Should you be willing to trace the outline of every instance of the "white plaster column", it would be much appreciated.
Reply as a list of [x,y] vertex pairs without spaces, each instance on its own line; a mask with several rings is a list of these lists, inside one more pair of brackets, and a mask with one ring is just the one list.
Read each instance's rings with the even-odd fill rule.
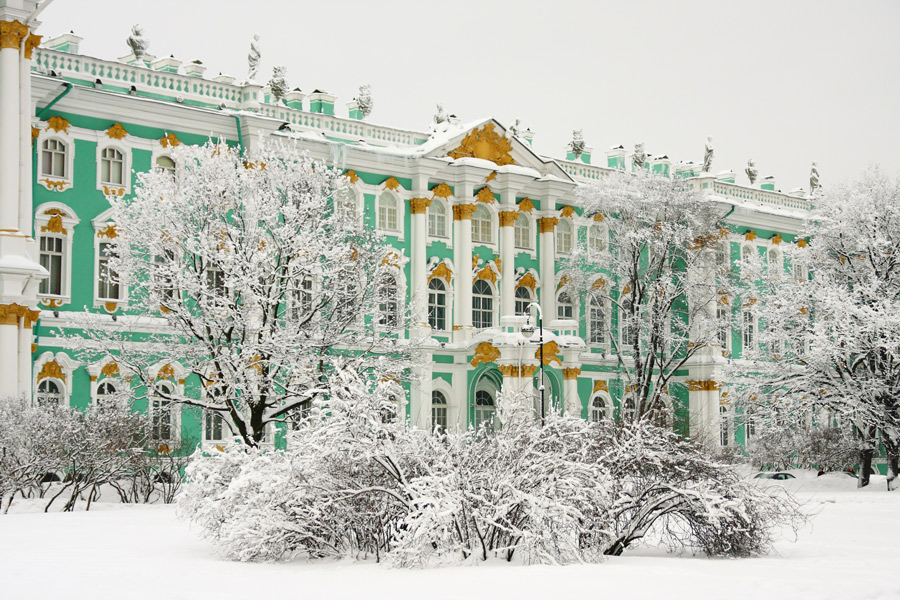
[[18,318],[13,311],[8,311],[9,307],[0,305],[0,396],[11,397],[17,395],[19,386],[18,335]]
[[499,214],[501,266],[501,318],[515,316],[515,266],[514,225],[518,214],[514,207],[503,206]]
[[0,25],[0,233],[18,230],[20,160],[20,80],[20,48],[23,37],[27,34],[28,28],[18,21],[2,21]]
[[541,290],[540,303],[544,320],[544,326],[548,327],[549,323],[557,319],[556,305],[555,256],[555,228],[558,223],[558,217],[546,216],[538,219],[540,238],[540,262]]
[[582,404],[578,394],[578,378],[581,372],[580,367],[568,367],[563,369],[563,380],[564,378],[563,392],[564,396],[563,401],[566,414],[577,418],[581,418],[582,412]]
[[427,251],[427,207],[431,205],[431,200],[423,197],[410,198],[411,225],[412,231],[411,239],[410,292],[411,312],[414,328],[428,328],[426,259]]
[[422,362],[412,370],[414,379],[410,388],[410,422],[413,426],[428,430],[432,429],[431,415],[432,371],[432,353],[424,351],[419,357]]
[[41,37],[30,34],[25,38],[21,55],[19,70],[20,81],[19,85],[20,99],[19,111],[20,131],[19,191],[18,224],[19,231],[28,236],[32,236],[32,175],[33,139],[31,133],[31,118],[34,112],[31,100],[31,86],[30,76],[33,50],[40,43]]
[[32,365],[32,354],[31,349],[33,333],[31,317],[27,315],[19,319],[18,334],[18,393],[21,395],[26,395],[30,397],[31,393]]
[[[473,203],[454,204],[453,211],[455,242],[455,251],[456,281],[455,290],[454,331],[461,331],[462,335],[454,336],[460,341],[467,340],[472,328],[472,284],[473,286],[471,220],[476,207]],[[462,196],[467,200],[471,194]]]

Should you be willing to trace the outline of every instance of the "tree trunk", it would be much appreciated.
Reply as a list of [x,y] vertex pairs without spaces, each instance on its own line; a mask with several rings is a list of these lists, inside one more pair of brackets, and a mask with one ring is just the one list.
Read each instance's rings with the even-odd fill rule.
[[887,486],[889,491],[897,489],[900,485],[900,481],[898,481],[898,473],[900,473],[900,448],[897,440],[890,432],[883,431],[882,439],[885,447],[887,462]]
[[858,488],[860,488],[868,486],[870,482],[870,474],[874,453],[874,448],[867,444],[865,447],[860,449],[860,453],[858,479]]

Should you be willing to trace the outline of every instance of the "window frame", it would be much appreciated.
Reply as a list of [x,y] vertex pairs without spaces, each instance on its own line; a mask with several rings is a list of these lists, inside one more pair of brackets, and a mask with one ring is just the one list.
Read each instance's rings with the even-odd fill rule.
[[[598,423],[611,418],[611,413],[613,405],[611,397],[607,392],[601,391],[597,391],[591,395],[588,405],[588,420],[592,423]],[[594,405],[597,400],[599,400],[603,403],[603,407],[599,408]],[[595,418],[598,412],[602,414],[599,419]]]
[[[534,228],[533,219],[530,213],[526,211],[520,210],[513,225],[514,251],[524,251],[533,252],[535,248],[534,239]],[[527,237],[527,246],[520,245],[520,232],[527,223],[527,230],[524,235]]]
[[[441,277],[434,277],[427,283],[426,287],[428,296],[427,301],[427,316],[429,326],[435,331],[449,331],[447,326],[450,321],[449,317],[451,307],[447,300],[450,292],[448,284]],[[436,327],[438,320],[436,315],[433,320],[433,314],[432,307],[436,308],[443,308],[443,315],[441,318],[443,323],[443,327]],[[442,307],[436,303],[432,303],[432,293],[436,299],[438,294],[442,294],[444,302]],[[436,281],[443,287],[439,290],[432,288],[431,283]]]
[[[556,294],[556,307],[557,311],[556,316],[556,320],[578,320],[579,315],[578,304],[570,291],[564,288]],[[560,314],[560,309],[565,306],[569,306],[571,309],[571,316],[564,316]],[[568,298],[568,302],[563,302],[562,297]]]
[[[400,238],[403,230],[404,210],[404,202],[400,199],[398,195],[389,190],[383,190],[376,195],[376,229],[384,234]],[[384,199],[389,199],[394,202],[393,211],[394,209],[395,228],[390,228],[386,226],[382,218],[382,208],[389,209],[383,206]]]
[[72,265],[74,234],[75,226],[79,224],[80,220],[72,209],[66,205],[58,202],[49,202],[41,204],[35,211],[34,224],[35,239],[38,246],[38,258],[40,263],[41,245],[41,238],[50,237],[63,238],[60,277],[60,294],[54,294],[38,291],[38,296],[44,305],[52,304],[55,300],[59,305],[69,303],[71,299]]
[[[587,336],[589,345],[596,347],[607,347],[609,343],[610,321],[610,313],[607,302],[603,299],[594,295],[590,295],[587,308],[588,312],[586,321],[588,328]],[[602,341],[597,341],[595,338],[596,331],[594,313],[595,310],[600,310],[602,317]]]
[[[433,389],[431,393],[431,429],[440,433],[446,432],[450,424],[449,415],[449,402],[446,395],[443,390],[437,390]],[[436,415],[436,411],[443,411],[443,424],[439,423],[440,416]],[[443,402],[435,402],[436,395],[443,399]]]
[[[496,291],[492,285],[488,281],[481,279],[476,279],[472,285],[472,321],[473,327],[477,330],[486,329],[494,327],[496,307],[497,303],[495,301]],[[475,318],[477,314],[488,315],[487,324],[482,324],[486,321]],[[488,293],[476,293],[476,286],[488,291]],[[482,306],[476,306],[476,298],[482,299]],[[485,300],[490,304],[485,308],[483,304]]]
[[[113,140],[107,139],[104,131],[102,137],[98,138],[96,153],[96,188],[105,194],[120,196],[131,193],[131,172],[133,159],[131,155],[132,147],[123,140]],[[102,176],[104,153],[111,149],[120,153],[122,157],[122,183],[104,181]],[[151,162],[151,169],[155,162]]]
[[[74,168],[75,140],[72,134],[64,130],[57,131],[51,130],[47,127],[42,127],[34,144],[38,154],[36,173],[35,178],[38,184],[48,190],[62,192],[71,188],[74,184]],[[65,157],[65,177],[52,176],[42,172],[43,152],[43,145],[46,140],[54,140],[63,144],[66,148]]]
[[[560,218],[555,230],[556,251],[557,255],[563,254],[567,255],[571,253],[574,246],[574,241],[576,229],[571,219],[565,218]],[[564,240],[568,240],[566,245],[564,245]],[[566,231],[562,231],[565,227]]]
[[[476,208],[472,215],[471,222],[472,245],[494,246],[497,242],[497,234],[496,214],[488,204],[480,202],[476,202]],[[481,224],[486,224],[486,228],[489,235],[489,239],[485,240],[480,237],[476,237],[476,233],[479,229],[476,225],[476,221]],[[482,216],[487,218],[476,218],[479,211],[482,211]],[[480,228],[482,232],[486,229],[483,225]]]
[[[426,210],[426,217],[427,233],[428,237],[442,240],[446,240],[450,238],[448,225],[452,220],[452,211],[447,203],[441,198],[436,197],[432,199],[431,203]],[[440,232],[437,231],[437,227],[435,225],[434,232],[432,227],[433,217],[436,222],[439,216],[443,222],[443,226]],[[437,215],[438,206],[442,212]]]

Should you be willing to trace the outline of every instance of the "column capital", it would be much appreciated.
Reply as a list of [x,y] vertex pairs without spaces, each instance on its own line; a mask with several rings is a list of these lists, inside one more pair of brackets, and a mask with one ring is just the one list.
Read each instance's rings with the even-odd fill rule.
[[25,39],[29,32],[29,28],[25,25],[18,21],[15,20],[11,21],[0,21],[0,49],[12,48],[18,50],[21,48],[22,39]]
[[432,204],[432,199],[426,198],[411,198],[409,201],[411,214],[425,214],[428,207]]
[[518,217],[518,211],[502,211],[498,213],[499,217],[499,227],[513,227]]
[[37,35],[33,34],[29,34],[25,39],[24,52],[24,58],[28,60],[32,60],[32,55],[34,48],[38,47],[42,40],[42,36]]
[[571,368],[563,368],[563,376],[565,380],[577,379],[581,373],[581,369],[576,367]]
[[556,217],[543,217],[538,219],[539,229],[540,233],[552,233],[559,222],[559,219]]
[[476,209],[476,204],[457,204],[452,207],[453,210],[454,220],[471,220],[472,216]]
[[32,310],[25,306],[13,303],[11,304],[0,304],[0,324],[9,325],[18,325],[18,317],[22,317],[25,328],[31,328],[33,323],[39,319],[40,310]]

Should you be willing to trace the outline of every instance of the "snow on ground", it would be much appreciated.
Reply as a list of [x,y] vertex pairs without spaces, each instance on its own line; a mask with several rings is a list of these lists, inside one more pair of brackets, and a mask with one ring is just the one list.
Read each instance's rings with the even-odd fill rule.
[[785,483],[761,483],[789,487],[816,516],[798,538],[778,541],[774,555],[756,559],[730,560],[671,555],[654,548],[642,548],[602,564],[559,567],[509,565],[499,562],[431,570],[400,570],[373,563],[344,561],[253,564],[226,562],[216,557],[212,547],[194,534],[187,523],[176,518],[173,506],[128,506],[98,503],[88,512],[43,514],[27,503],[14,504],[10,515],[0,515],[0,588],[3,598],[20,599],[197,599],[295,597],[339,599],[512,599],[586,597],[696,599],[900,599],[900,578],[896,577],[900,554],[900,492],[886,492],[883,477],[873,477],[872,487],[857,492],[855,479],[839,473],[816,478],[814,473],[793,471],[798,478]]

